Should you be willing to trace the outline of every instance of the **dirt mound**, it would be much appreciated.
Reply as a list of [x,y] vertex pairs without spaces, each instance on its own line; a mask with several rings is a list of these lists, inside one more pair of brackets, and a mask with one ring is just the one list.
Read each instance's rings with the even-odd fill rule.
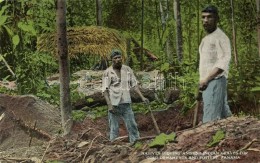
[[[45,157],[46,160],[58,160],[68,162],[120,162],[174,162],[191,163],[195,161],[220,162],[229,162],[231,161],[241,163],[249,162],[252,163],[256,163],[260,160],[259,156],[260,148],[259,136],[260,132],[259,128],[260,122],[256,119],[250,117],[244,118],[230,117],[230,118],[210,123],[204,124],[194,129],[188,129],[176,132],[177,137],[176,141],[172,142],[161,148],[149,148],[148,144],[152,141],[153,136],[144,136],[145,132],[140,130],[142,136],[140,142],[143,144],[137,148],[125,142],[126,140],[124,136],[112,143],[103,135],[107,132],[103,130],[106,126],[96,127],[102,130],[97,130],[94,128],[85,129],[75,137],[66,138],[58,138],[51,144]],[[207,145],[218,130],[223,130],[225,133],[225,138],[212,147]],[[99,119],[96,124],[101,122]]]
[[[245,163],[243,162],[258,163],[260,160],[259,156],[260,150],[260,128],[260,121],[251,117],[246,117],[242,118],[234,117],[204,124],[192,129],[193,110],[186,115],[182,115],[178,106],[164,111],[153,112],[161,132],[168,134],[173,132],[176,133],[176,140],[168,143],[164,147],[150,148],[149,143],[155,138],[156,132],[150,114],[136,114],[136,121],[137,121],[141,137],[139,146],[133,146],[128,143],[127,132],[123,123],[121,120],[120,137],[114,142],[108,141],[108,122],[107,117],[95,119],[86,118],[83,122],[78,122],[74,123],[71,134],[66,137],[60,137],[53,134],[56,130],[60,128],[58,121],[60,120],[58,114],[54,113],[47,108],[35,110],[34,106],[41,106],[42,103],[31,97],[21,97],[15,98],[6,96],[4,103],[2,95],[0,98],[1,109],[0,128],[0,135],[2,140],[1,147],[7,142],[14,140],[13,147],[18,149],[9,149],[0,153],[0,161],[29,161],[33,162],[46,161],[79,162],[131,162],[135,163],[140,162],[180,162],[184,163],[201,162],[230,162]],[[33,142],[35,146],[29,148],[28,145],[32,136],[25,131],[24,127],[34,128],[34,123],[37,119],[36,131],[45,131],[50,137],[50,139],[35,137],[32,139],[41,143]],[[211,146],[207,145],[220,129],[224,134],[223,140]],[[15,131],[15,135],[11,135],[9,128]],[[22,148],[17,148],[19,143],[25,146]],[[201,119],[202,113],[199,113],[199,120]],[[46,124],[47,118],[49,122]],[[23,138],[23,142],[19,141]]]
[[48,141],[59,131],[61,126],[59,122],[60,120],[58,109],[40,100],[33,96],[12,96],[1,94],[0,95],[0,151],[12,150],[14,149],[41,145]]

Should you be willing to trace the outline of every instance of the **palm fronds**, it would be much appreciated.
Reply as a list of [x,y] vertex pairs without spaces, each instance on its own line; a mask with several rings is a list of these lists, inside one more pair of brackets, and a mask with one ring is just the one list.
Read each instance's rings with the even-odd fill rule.
[[[109,58],[111,50],[115,48],[122,50],[124,57],[126,54],[126,39],[117,31],[113,29],[103,27],[91,26],[86,27],[68,28],[67,33],[68,46],[69,58],[76,58],[80,55],[91,55],[95,56],[97,55],[103,58]],[[42,34],[37,40],[37,50],[43,52],[47,52],[57,56],[56,47],[57,49],[57,44],[56,33],[48,34]]]

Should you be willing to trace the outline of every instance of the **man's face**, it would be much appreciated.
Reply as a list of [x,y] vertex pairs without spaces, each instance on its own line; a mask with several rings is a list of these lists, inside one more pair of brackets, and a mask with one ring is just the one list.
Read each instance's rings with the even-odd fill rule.
[[217,22],[218,20],[215,14],[214,13],[202,12],[202,21],[204,29],[209,33],[212,33],[217,27]]
[[119,69],[121,68],[122,64],[122,59],[121,55],[117,55],[112,58],[113,67]]

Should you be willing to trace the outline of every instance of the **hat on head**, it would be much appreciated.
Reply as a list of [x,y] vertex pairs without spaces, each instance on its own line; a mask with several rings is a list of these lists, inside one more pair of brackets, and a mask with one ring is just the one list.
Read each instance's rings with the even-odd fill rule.
[[212,5],[209,5],[203,9],[202,12],[212,13],[216,15],[218,18],[218,10],[216,6]]
[[113,49],[111,53],[111,59],[116,56],[119,55],[120,55],[121,57],[122,53],[119,49]]

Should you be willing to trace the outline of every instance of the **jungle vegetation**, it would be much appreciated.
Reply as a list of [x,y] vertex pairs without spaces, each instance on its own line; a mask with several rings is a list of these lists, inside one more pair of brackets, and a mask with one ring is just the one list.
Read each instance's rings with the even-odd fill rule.
[[[219,27],[223,29],[232,42],[232,58],[228,83],[229,102],[234,114],[247,114],[259,116],[260,110],[260,54],[259,49],[260,43],[260,13],[259,0],[153,0],[66,0],[66,25],[68,33],[68,37],[74,33],[85,36],[84,29],[96,26],[102,26],[107,32],[98,32],[88,37],[94,43],[101,43],[98,47],[85,44],[75,47],[70,46],[70,39],[68,43],[70,60],[70,69],[71,73],[83,68],[91,68],[100,57],[105,55],[110,47],[102,45],[102,41],[109,42],[113,40],[113,30],[123,36],[118,42],[121,49],[128,48],[121,41],[128,38],[134,38],[141,47],[148,49],[160,59],[152,62],[141,53],[139,58],[133,57],[132,68],[137,71],[141,70],[145,71],[148,66],[152,69],[156,68],[165,74],[165,78],[170,78],[169,74],[177,74],[181,91],[180,101],[183,105],[184,110],[191,108],[195,100],[198,82],[198,49],[201,39],[205,34],[201,24],[201,10],[208,4],[212,4],[218,7],[220,15]],[[0,0],[0,81],[16,81],[18,90],[10,90],[0,87],[0,93],[24,95],[22,94],[33,94],[53,104],[59,105],[59,87],[51,87],[46,84],[46,78],[55,73],[59,72],[59,63],[55,56],[57,53],[55,49],[49,51],[40,51],[40,42],[46,46],[51,44],[56,45],[54,36],[57,32],[56,21],[56,13],[57,5],[55,0]],[[86,51],[79,52],[80,46],[84,49],[88,45],[90,50],[86,55]],[[71,92],[71,102],[80,96]],[[45,38],[52,35],[52,39]],[[185,80],[185,87],[181,84]],[[130,55],[134,56],[131,50]]]

